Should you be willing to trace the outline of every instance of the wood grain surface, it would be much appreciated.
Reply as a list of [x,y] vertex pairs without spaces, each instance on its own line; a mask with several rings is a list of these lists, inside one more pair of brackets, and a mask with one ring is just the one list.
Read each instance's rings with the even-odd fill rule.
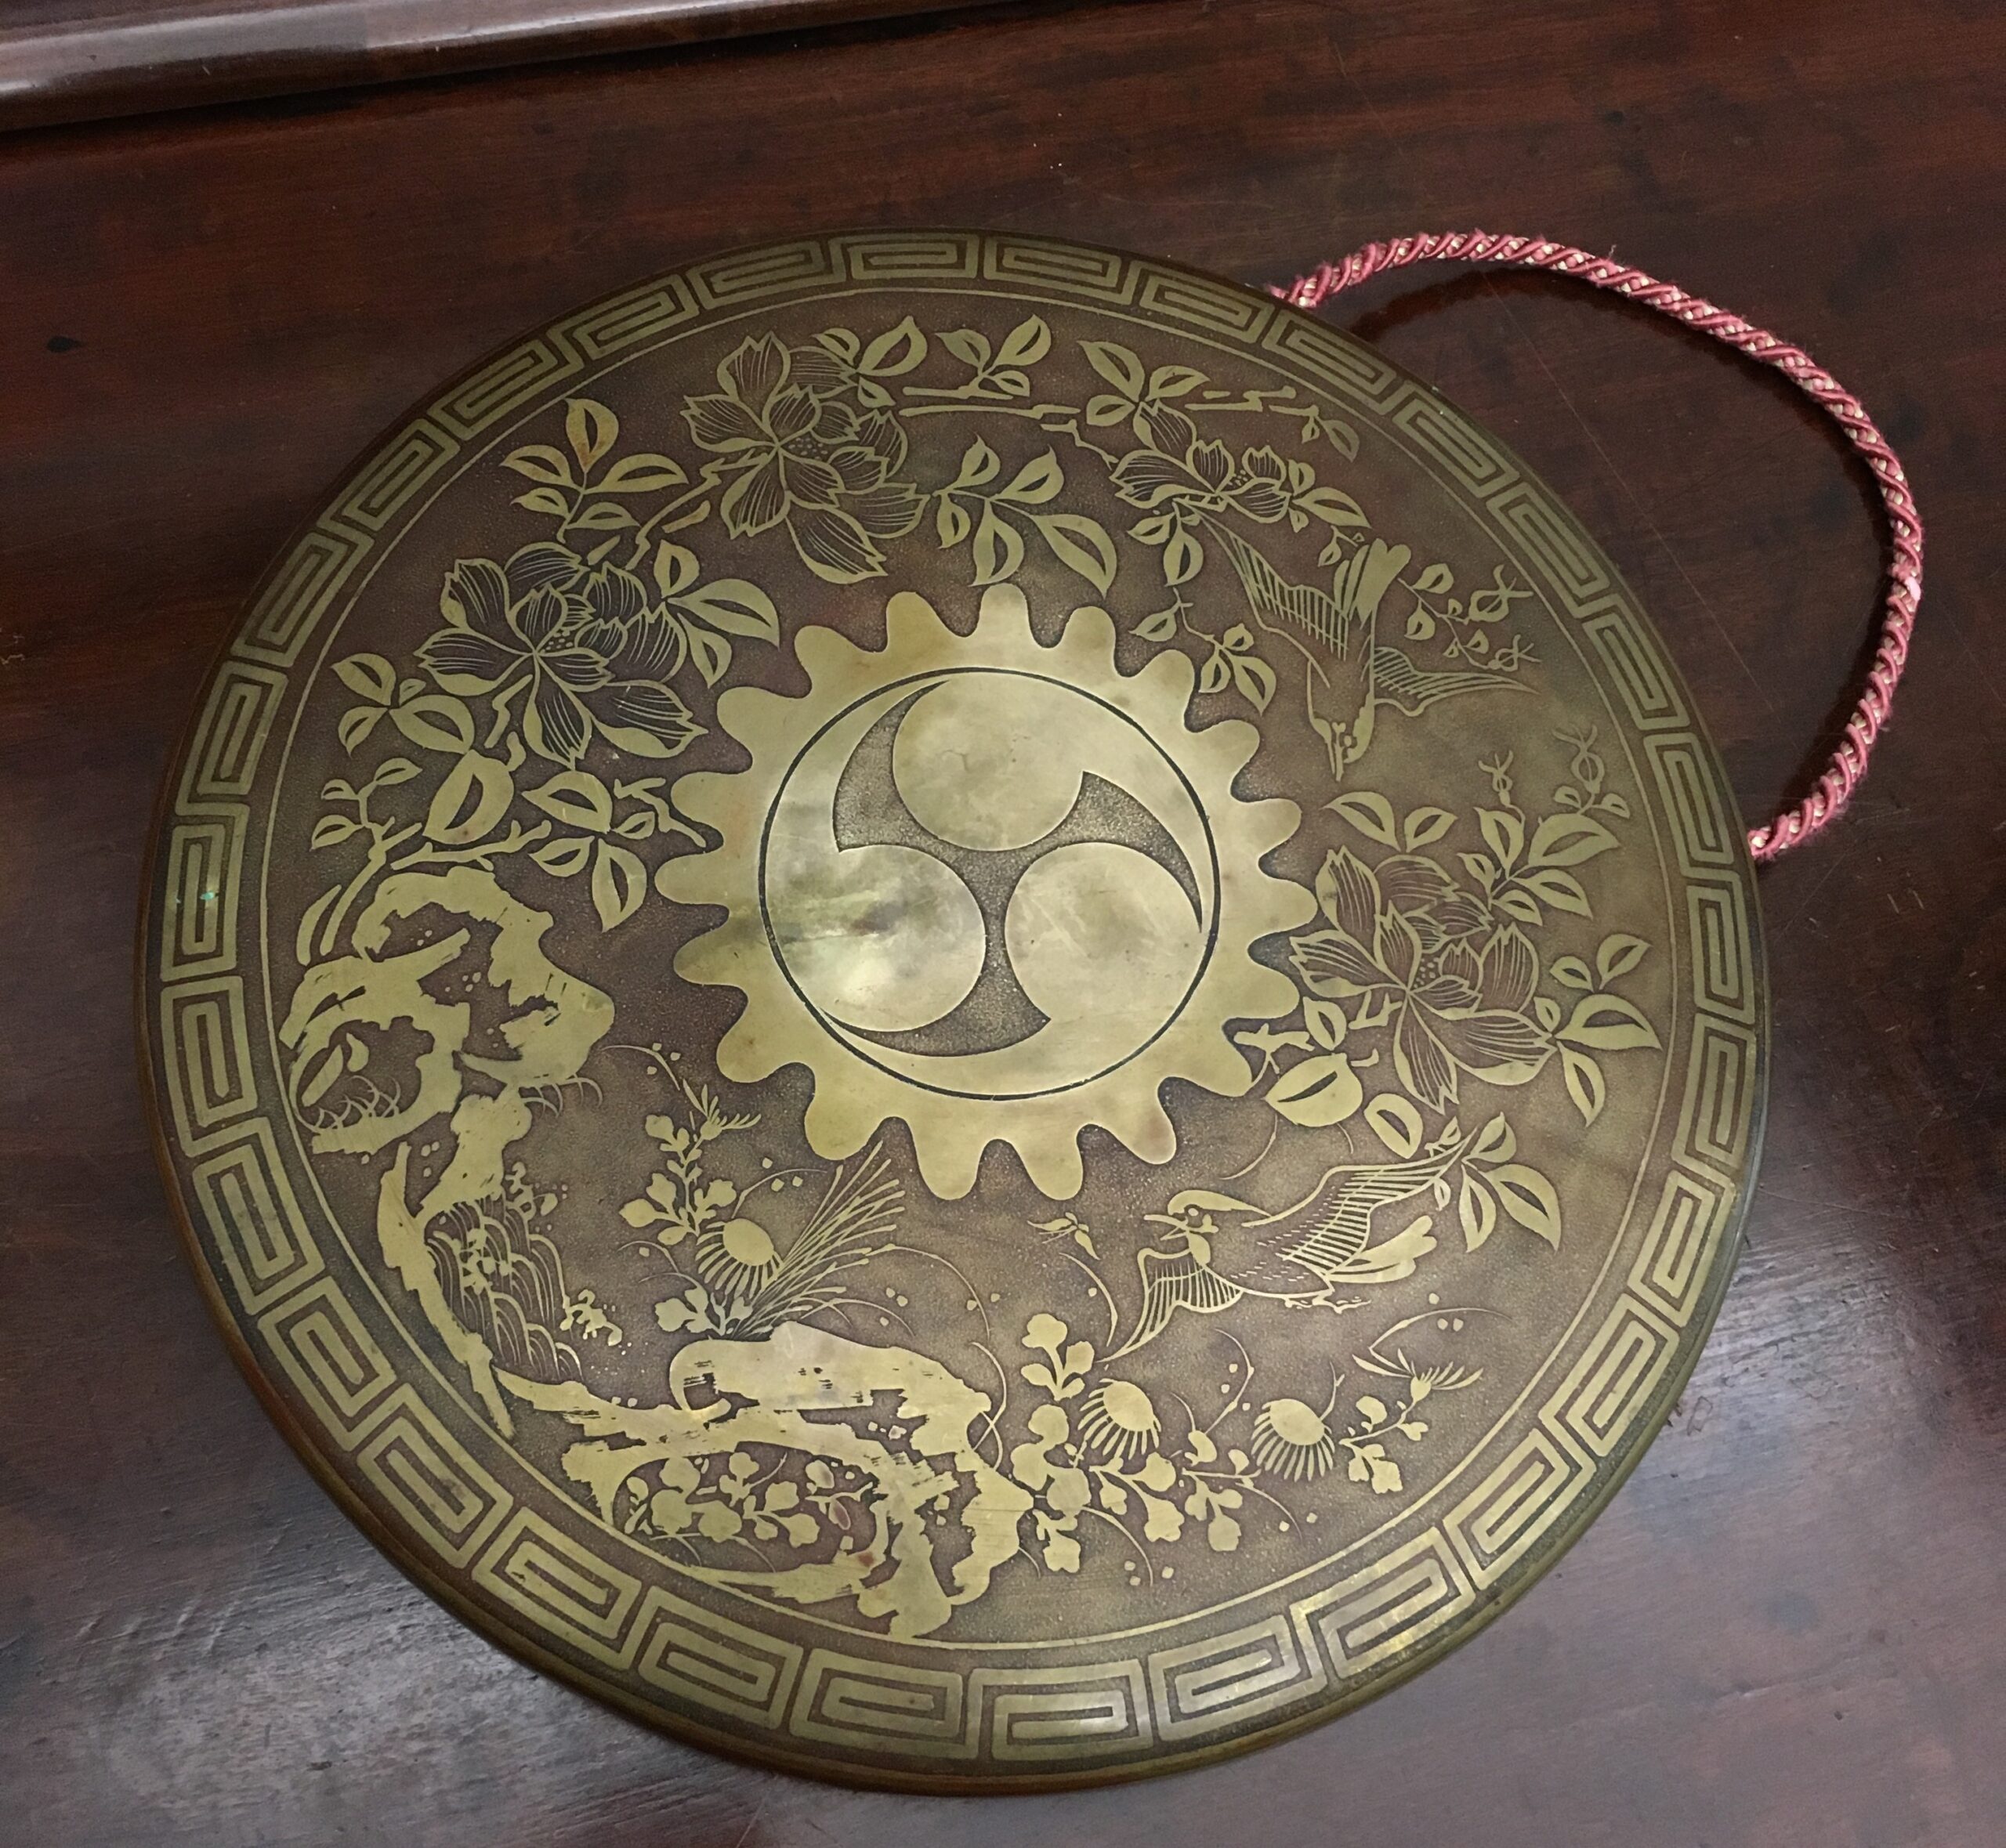
[[494,70],[550,60],[668,45],[985,3],[987,0],[10,0],[0,15],[0,128],[62,123],[407,78]]
[[[0,153],[0,1837],[53,1848],[357,1843],[681,1848],[805,1843],[1483,1843],[1486,1848],[1985,1848],[2006,1838],[2006,692],[2000,260],[2006,14],[1979,5],[1429,1],[1356,11],[1298,0],[1015,9],[672,56],[11,137]],[[427,388],[517,331],[614,286],[722,245],[839,225],[986,222],[1131,247],[1262,280],[1380,233],[1478,224],[1610,248],[1798,339],[1861,395],[1904,454],[1931,530],[1930,586],[1903,702],[1851,820],[1763,877],[1776,1008],[1769,1145],[1739,1278],[1690,1392],[1636,1477],[1554,1575],[1472,1645],[1372,1707],[1291,1744],[1204,1772],[1094,1796],[957,1802],[849,1794],[723,1762],[650,1734],[516,1664],[432,1605],[349,1526],[288,1452],[227,1359],[182,1260],[146,1140],[131,1042],[131,933],[154,787],[205,668],[261,567],[350,455]],[[1567,497],[1621,564],[1683,664],[1752,816],[1795,788],[1847,700],[1874,598],[1875,534],[1835,442],[1787,389],[1646,315],[1548,279],[1387,278],[1335,310],[1493,426]]]

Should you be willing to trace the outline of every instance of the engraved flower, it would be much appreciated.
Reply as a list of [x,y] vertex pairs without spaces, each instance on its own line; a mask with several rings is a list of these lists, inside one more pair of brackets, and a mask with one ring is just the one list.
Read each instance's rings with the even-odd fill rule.
[[789,350],[775,335],[745,339],[716,369],[721,392],[688,398],[683,412],[697,443],[719,459],[710,468],[731,479],[719,502],[719,515],[734,537],[754,537],[784,523],[802,561],[820,577],[847,584],[882,573],[885,558],[876,541],[903,535],[916,523],[925,502],[914,490],[892,479],[906,460],[906,440],[894,418],[882,410],[861,418],[839,398],[794,378]]
[[1314,995],[1330,998],[1371,997],[1392,1019],[1395,1070],[1408,1094],[1435,1108],[1455,1102],[1461,1072],[1502,1086],[1525,1083],[1535,1076],[1552,1051],[1552,1041],[1526,1013],[1540,975],[1536,953],[1515,924],[1495,929],[1484,907],[1431,862],[1410,855],[1390,858],[1374,873],[1345,848],[1329,855],[1317,882],[1318,901],[1330,928],[1293,938],[1291,957],[1304,985]]
[[1298,1398],[1280,1398],[1265,1404],[1257,1416],[1249,1448],[1255,1460],[1262,1469],[1291,1481],[1313,1481],[1327,1473],[1335,1461],[1337,1444],[1328,1423],[1329,1405],[1320,1412]]
[[722,1296],[732,1300],[751,1296],[779,1268],[780,1256],[771,1235],[758,1221],[739,1215],[705,1231],[697,1243],[695,1261],[698,1275]]
[[639,578],[614,566],[589,566],[569,548],[545,541],[521,548],[502,565],[487,559],[459,559],[447,574],[440,605],[447,624],[419,646],[418,656],[443,689],[459,695],[491,694],[498,716],[520,707],[523,740],[538,755],[567,767],[577,766],[596,733],[630,754],[661,758],[676,756],[703,732],[685,702],[665,682],[681,665],[688,646],[683,629],[655,607]]
[[1316,485],[1313,470],[1305,463],[1287,461],[1266,444],[1247,448],[1236,458],[1224,442],[1200,439],[1190,417],[1171,407],[1159,407],[1150,417],[1153,443],[1124,455],[1112,472],[1117,494],[1127,504],[1152,512],[1217,513],[1230,508],[1264,525],[1287,519],[1292,530],[1301,531],[1313,516],[1338,528],[1363,525],[1363,515],[1351,497]]
[[1154,1447],[1161,1427],[1153,1405],[1145,1390],[1128,1381],[1111,1379],[1098,1387],[1083,1401],[1077,1414],[1078,1430],[1084,1445],[1117,1467],[1129,1466]]

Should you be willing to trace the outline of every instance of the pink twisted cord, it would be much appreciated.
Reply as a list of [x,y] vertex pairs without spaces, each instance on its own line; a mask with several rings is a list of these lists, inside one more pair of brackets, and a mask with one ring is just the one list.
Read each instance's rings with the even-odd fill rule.
[[1475,232],[1426,234],[1371,244],[1271,293],[1306,311],[1377,273],[1425,262],[1490,262],[1552,271],[1642,303],[1779,371],[1835,421],[1875,476],[1888,523],[1891,557],[1876,654],[1840,744],[1809,795],[1747,836],[1752,858],[1765,863],[1806,841],[1841,816],[1863,776],[1877,737],[1888,718],[1896,686],[1903,672],[1922,588],[1924,529],[1902,465],[1859,401],[1802,350],[1696,296],[1637,269],[1574,248],[1535,237]]

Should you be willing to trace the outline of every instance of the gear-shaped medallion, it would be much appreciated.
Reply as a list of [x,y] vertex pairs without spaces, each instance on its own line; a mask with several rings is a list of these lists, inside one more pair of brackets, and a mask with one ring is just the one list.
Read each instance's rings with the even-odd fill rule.
[[853,1154],[888,1118],[906,1123],[926,1185],[943,1199],[966,1195],[990,1142],[1008,1144],[1042,1193],[1070,1199],[1083,1184],[1079,1134],[1098,1124],[1146,1160],[1167,1162],[1177,1144],[1162,1089],[1174,1077],[1230,1097],[1249,1088],[1248,1066],[1227,1037],[1229,1022],[1279,1018],[1295,1002],[1291,983],[1251,954],[1259,938],[1302,924],[1314,909],[1307,891],[1262,871],[1261,859],[1294,834],[1300,810],[1287,800],[1241,801],[1231,787],[1258,743],[1255,728],[1239,721],[1191,730],[1192,665],[1169,651],[1132,676],[1116,669],[1113,622],[1098,608],[1074,610],[1052,646],[1038,644],[1023,593],[1001,585],[985,593],[973,633],[958,635],[918,595],[890,599],[882,650],[860,649],[829,628],[802,630],[796,649],[813,689],[797,700],[748,687],[726,693],[719,717],[754,759],[742,775],[690,776],[678,789],[691,815],[722,837],[715,851],[673,863],[663,886],[679,902],[724,906],[727,920],[683,949],[676,969],[692,982],[740,988],[747,1006],[718,1053],[722,1073],[748,1083],[800,1062],[815,1076],[806,1137],[827,1158]]

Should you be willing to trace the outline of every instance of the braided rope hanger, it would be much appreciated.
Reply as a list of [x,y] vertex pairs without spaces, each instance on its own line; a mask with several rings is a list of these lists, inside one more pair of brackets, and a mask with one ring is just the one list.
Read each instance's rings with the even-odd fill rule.
[[1559,273],[1641,303],[1777,370],[1831,418],[1874,475],[1888,520],[1891,556],[1875,657],[1838,747],[1809,796],[1747,835],[1751,856],[1763,863],[1808,841],[1840,816],[1865,773],[1875,740],[1888,718],[1922,591],[1924,528],[1899,459],[1860,403],[1802,350],[1696,296],[1635,269],[1570,246],[1533,237],[1472,232],[1421,235],[1371,244],[1270,292],[1305,311],[1378,272],[1425,262],[1492,262]]

